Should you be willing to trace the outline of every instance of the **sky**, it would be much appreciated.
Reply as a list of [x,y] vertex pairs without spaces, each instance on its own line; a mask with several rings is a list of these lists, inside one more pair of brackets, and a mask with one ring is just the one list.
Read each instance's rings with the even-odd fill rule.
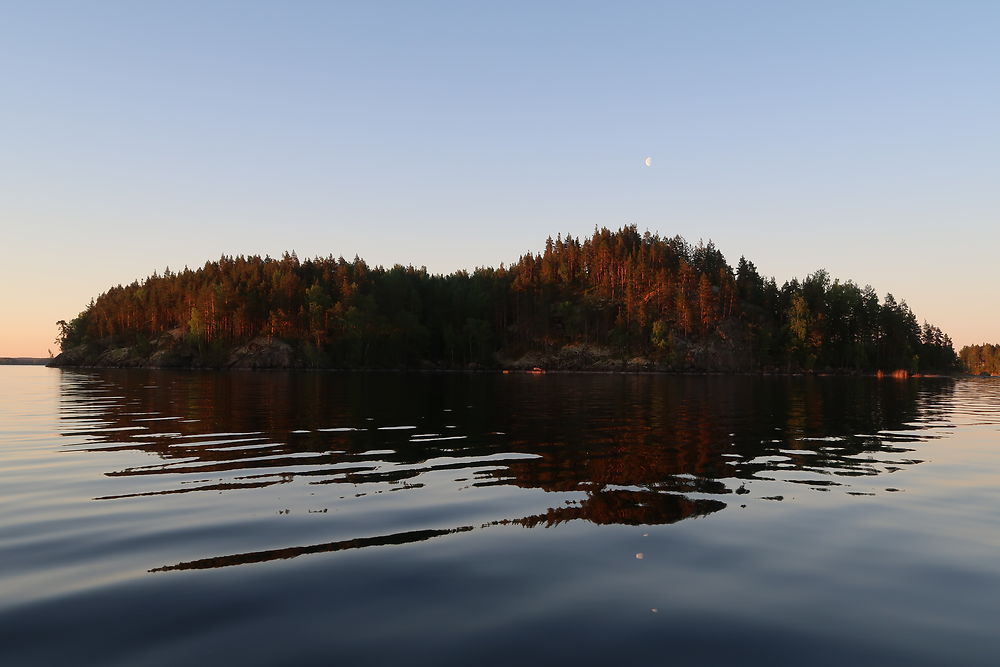
[[587,237],[596,228],[635,224],[641,230],[715,243],[733,266],[743,254],[780,283],[822,269],[906,301],[919,319],[941,327],[957,345],[1000,341],[1000,309],[995,296],[1000,218],[1000,2],[958,0],[591,2],[336,2],[0,0],[0,356],[48,356],[59,319],[72,319],[95,297],[114,285],[236,254],[363,257],[370,265],[413,264],[437,273],[510,263],[558,233]]

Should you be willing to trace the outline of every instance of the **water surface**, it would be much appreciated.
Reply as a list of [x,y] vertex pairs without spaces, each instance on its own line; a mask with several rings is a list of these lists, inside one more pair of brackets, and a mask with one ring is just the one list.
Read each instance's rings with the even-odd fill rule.
[[435,664],[741,662],[745,664],[995,664],[1000,598],[1000,490],[1000,385],[995,380],[544,375],[261,373],[60,370],[0,366],[0,467],[4,501],[0,507],[0,658],[7,664],[39,662],[114,665],[224,661],[236,664]]

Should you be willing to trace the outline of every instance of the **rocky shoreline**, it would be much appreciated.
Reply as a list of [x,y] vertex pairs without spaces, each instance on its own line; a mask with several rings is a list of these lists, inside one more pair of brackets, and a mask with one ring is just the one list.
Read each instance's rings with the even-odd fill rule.
[[275,338],[257,337],[246,343],[226,350],[206,349],[185,339],[179,329],[164,334],[152,345],[115,346],[105,345],[80,345],[62,352],[46,365],[53,367],[144,368],[267,369],[292,369],[309,367],[290,344]]
[[[883,375],[843,369],[752,368],[731,356],[720,355],[718,350],[690,349],[683,364],[672,364],[640,356],[623,357],[606,348],[582,344],[567,345],[551,351],[532,351],[506,358],[501,357],[493,365],[471,364],[459,367],[424,360],[418,366],[391,368],[347,368],[316,363],[305,351],[279,339],[259,336],[243,344],[227,349],[204,349],[186,339],[178,329],[165,334],[152,345],[119,346],[90,344],[74,347],[49,360],[48,367],[235,370],[357,370],[455,372],[473,371],[638,373],[709,374],[834,375]],[[895,377],[920,376],[897,370]]]
[[[234,369],[253,370],[276,369],[341,369],[316,358],[306,349],[274,337],[260,336],[240,345],[224,348],[201,345],[187,337],[181,327],[163,334],[151,343],[127,346],[108,340],[73,347],[56,356],[47,365],[53,367],[206,369]],[[730,350],[711,349],[692,346],[684,351],[683,362],[671,364],[641,356],[622,356],[605,347],[582,344],[572,344],[546,351],[530,350],[522,353],[501,355],[491,364],[472,363],[458,366],[431,360],[421,360],[418,365],[406,368],[365,368],[369,370],[502,370],[525,371],[540,369],[551,371],[636,372],[737,372],[751,370]]]

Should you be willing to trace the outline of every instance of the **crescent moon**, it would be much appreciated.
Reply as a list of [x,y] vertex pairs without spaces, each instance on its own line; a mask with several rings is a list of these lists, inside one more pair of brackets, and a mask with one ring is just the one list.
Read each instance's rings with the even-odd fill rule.
[[651,167],[653,162],[652,157],[647,157],[644,159],[644,163],[646,167]]

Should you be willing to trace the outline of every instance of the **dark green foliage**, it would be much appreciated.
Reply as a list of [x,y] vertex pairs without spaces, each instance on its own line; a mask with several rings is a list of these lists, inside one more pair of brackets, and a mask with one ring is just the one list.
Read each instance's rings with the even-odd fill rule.
[[527,353],[551,354],[571,345],[600,348],[619,358],[642,357],[660,368],[738,370],[770,369],[951,371],[957,363],[950,339],[933,326],[921,326],[905,304],[888,295],[882,304],[871,288],[832,280],[824,270],[780,286],[760,276],[752,262],[741,257],[735,273],[712,243],[691,246],[679,237],[665,239],[632,226],[616,231],[598,228],[590,239],[548,238],[543,254],[526,254],[513,265],[436,276],[411,266],[369,267],[363,260],[328,257],[302,260],[287,252],[281,259],[225,256],[197,270],[172,271],[105,292],[71,323],[61,322],[58,342],[64,350],[89,341],[104,347],[146,345],[171,331],[203,360],[223,358],[226,350],[261,336],[292,342],[305,364],[315,367],[465,367],[471,364],[495,366],[500,358],[513,359]]
[[54,342],[59,346],[62,351],[82,344],[88,341],[89,319],[89,314],[96,304],[92,300],[87,309],[70,321],[60,320],[56,323],[59,331]]

